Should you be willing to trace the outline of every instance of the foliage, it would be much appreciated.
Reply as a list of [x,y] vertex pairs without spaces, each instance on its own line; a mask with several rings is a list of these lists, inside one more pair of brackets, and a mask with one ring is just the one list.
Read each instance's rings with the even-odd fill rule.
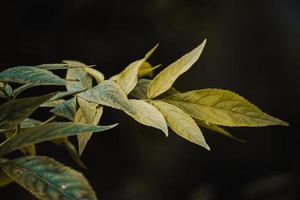
[[[98,126],[105,106],[121,110],[141,124],[159,129],[168,137],[168,127],[178,135],[191,142],[210,150],[199,126],[209,129],[237,140],[242,141],[225,130],[222,126],[239,127],[243,126],[252,127],[259,127],[273,125],[279,125],[288,126],[286,122],[268,115],[239,95],[229,91],[220,89],[204,89],[185,92],[179,92],[172,86],[176,79],[190,68],[199,58],[206,44],[206,39],[199,46],[165,68],[152,79],[153,73],[160,65],[152,66],[147,60],[159,45],[157,45],[142,58],[129,64],[123,71],[109,79],[105,79],[103,74],[92,66],[76,61],[67,60],[57,64],[46,64],[35,66],[24,66],[12,67],[0,73],[0,97],[8,100],[0,106],[0,133],[7,138],[0,145],[0,188],[12,182],[16,182],[40,199],[97,199],[94,191],[82,174],[67,167],[51,158],[36,155],[35,144],[47,141],[52,142],[66,149],[73,160],[81,166],[85,167],[80,158],[93,133],[101,132],[112,128],[116,125]],[[18,98],[18,95],[28,89],[41,85],[64,85],[67,90],[35,97]],[[31,118],[33,112],[42,107],[49,108],[49,113],[54,116],[44,122]],[[24,156],[8,160],[6,155],[17,150],[22,150]],[[67,137],[77,135],[78,149],[71,143]],[[55,74],[54,70],[66,70],[66,77],[62,78]],[[12,85],[17,83],[21,85],[13,89]]]

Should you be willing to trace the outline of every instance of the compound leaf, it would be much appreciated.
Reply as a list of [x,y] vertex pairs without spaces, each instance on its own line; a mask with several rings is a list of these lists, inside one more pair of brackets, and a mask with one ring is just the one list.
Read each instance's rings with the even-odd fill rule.
[[230,91],[218,89],[204,89],[202,90],[196,90],[184,93],[177,94],[167,97],[165,100],[170,103],[177,106],[183,110],[188,114],[194,118],[213,124],[225,126],[241,126],[256,127],[272,125],[281,125],[285,126],[289,124],[279,119],[273,117],[263,112],[258,108],[242,97],[237,94]]
[[13,67],[5,70],[0,73],[0,81],[8,82],[25,83],[30,83],[36,85],[66,85],[66,81],[58,76],[49,71],[43,69],[35,68],[37,67],[25,66],[20,66],[18,67]]
[[96,200],[97,198],[95,193],[91,187],[88,182],[82,174],[58,162],[51,158],[43,156],[27,156],[4,162],[1,165],[2,170],[13,180],[24,188],[29,191],[39,199],[46,199],[79,200]]
[[151,82],[148,89],[147,95],[149,98],[153,98],[163,93],[169,89],[173,84],[178,77],[189,69],[198,59],[199,58],[206,43],[206,38],[199,46],[176,61],[167,67],[163,70],[157,75],[155,77]]
[[169,126],[175,133],[191,142],[199,145],[207,149],[208,150],[210,150],[210,148],[206,142],[202,133],[200,129],[197,125],[195,121],[188,115],[179,108],[175,106],[165,102],[157,100],[153,101],[151,101],[151,104],[155,106],[164,116]]
[[21,132],[12,136],[1,144],[0,145],[0,157],[15,150],[19,149],[28,145],[42,142],[68,136],[76,135],[80,133],[89,132],[101,132],[112,128],[117,125],[103,126],[97,126],[81,124],[69,122],[53,122],[30,128],[21,130]]

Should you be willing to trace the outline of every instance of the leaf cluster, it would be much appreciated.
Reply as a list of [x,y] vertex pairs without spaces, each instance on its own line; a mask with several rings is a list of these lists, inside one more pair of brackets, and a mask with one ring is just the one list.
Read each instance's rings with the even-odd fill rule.
[[[0,145],[0,187],[15,182],[25,188],[39,199],[97,199],[95,192],[82,174],[48,157],[37,155],[36,144],[43,142],[50,142],[66,149],[74,161],[84,168],[84,164],[80,158],[93,134],[110,129],[117,125],[99,126],[104,107],[109,107],[120,110],[141,124],[159,129],[168,137],[170,130],[185,139],[210,150],[200,128],[210,129],[221,134],[243,142],[225,130],[223,126],[236,127],[258,127],[274,125],[289,125],[285,122],[265,113],[244,98],[233,92],[220,89],[203,89],[185,92],[178,92],[173,85],[177,78],[191,68],[200,56],[206,44],[206,39],[200,45],[165,68],[153,77],[154,72],[160,65],[153,66],[147,60],[156,49],[158,44],[141,58],[131,63],[120,73],[107,79],[94,66],[71,60],[65,60],[61,63],[32,66],[21,66],[8,68],[0,73],[0,97],[8,101],[0,105],[0,133],[5,139]],[[41,85],[64,85],[67,90],[35,97],[17,98],[24,90]],[[32,113],[42,107],[49,108],[52,117],[45,121],[32,118]],[[7,159],[8,154],[19,150],[25,155],[11,160]],[[66,76],[63,78],[55,74],[55,70],[66,70]],[[78,142],[77,147],[69,140],[69,136],[76,136]],[[17,83],[22,85],[14,89],[9,83]]]

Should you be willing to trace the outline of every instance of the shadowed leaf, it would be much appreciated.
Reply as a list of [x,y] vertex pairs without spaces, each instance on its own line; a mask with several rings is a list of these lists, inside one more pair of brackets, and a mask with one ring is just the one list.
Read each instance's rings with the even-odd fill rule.
[[1,112],[0,115],[0,127],[3,128],[9,128],[17,126],[20,122],[29,117],[33,112],[35,110],[42,104],[54,96],[53,92],[52,94],[49,94],[41,96],[34,97],[22,98],[2,104],[0,107]]
[[10,178],[30,192],[34,195],[39,199],[68,200],[96,200],[97,198],[94,191],[91,187],[88,182],[82,174],[68,167],[67,167],[51,158],[39,156],[29,156],[15,159],[1,164],[2,169]]
[[11,183],[12,182],[13,182],[10,177],[8,177],[1,169],[0,172],[0,188],[5,186]]
[[[96,125],[99,123],[101,116],[103,112],[103,108],[102,106],[98,106],[98,104],[90,102],[86,100],[79,97],[78,96],[78,100],[79,108],[76,113],[75,117],[74,122],[86,124]],[[79,155],[82,155],[83,151],[85,148],[92,135],[92,132],[88,132],[77,135],[79,152]]]
[[2,156],[13,151],[24,147],[28,145],[42,142],[68,136],[77,135],[77,134],[91,131],[92,132],[101,132],[112,128],[117,125],[103,126],[95,126],[75,123],[69,122],[55,122],[51,123],[44,124],[39,126],[21,130],[21,132],[11,137],[7,140],[0,144],[0,156]]

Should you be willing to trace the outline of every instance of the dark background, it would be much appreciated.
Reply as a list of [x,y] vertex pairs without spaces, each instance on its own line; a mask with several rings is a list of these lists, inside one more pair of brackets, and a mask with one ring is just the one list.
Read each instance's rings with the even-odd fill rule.
[[[64,0],[40,1],[0,1],[0,63],[1,69],[12,66],[60,62],[63,59],[75,59],[91,64],[95,64],[108,77],[119,72],[130,62],[140,58],[159,41],[161,46],[150,59],[151,63],[167,65],[202,42],[203,38],[208,38],[207,46],[199,61],[185,74],[177,80],[175,86],[182,91],[209,87],[227,89],[237,92],[245,97],[268,113],[289,122],[291,127],[245,128],[229,129],[235,135],[246,140],[246,144],[237,142],[203,129],[208,142],[213,149],[209,152],[172,134],[167,139],[160,131],[138,124],[121,112],[105,108],[103,124],[121,122],[118,127],[102,134],[94,136],[85,152],[83,159],[88,167],[88,171],[84,171],[101,200],[166,200],[170,199],[189,200],[243,199],[247,200],[284,199],[300,199],[300,169],[299,152],[300,134],[298,130],[300,61],[298,56],[300,43],[300,1],[284,0],[243,1],[233,0],[226,1],[200,0],[150,0],[140,1],[104,0]],[[13,184],[0,189],[0,199],[33,199],[25,190]],[[50,155],[67,164],[79,169],[67,156],[65,152],[49,144],[39,145],[40,153]],[[37,92],[45,92],[47,88],[42,88]],[[31,89],[31,94],[38,91]],[[40,114],[42,118],[47,116]]]

